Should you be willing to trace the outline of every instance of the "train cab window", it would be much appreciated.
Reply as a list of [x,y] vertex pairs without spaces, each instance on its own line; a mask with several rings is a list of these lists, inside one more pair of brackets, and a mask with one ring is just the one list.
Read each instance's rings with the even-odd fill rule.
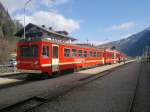
[[48,58],[49,56],[49,46],[45,45],[44,45],[42,49],[42,55],[44,58]]
[[65,48],[64,51],[64,57],[70,57],[70,49]]
[[87,57],[87,51],[84,51],[84,57]]
[[96,52],[94,50],[94,55],[92,56],[96,57]]
[[93,53],[94,52],[90,51],[90,57],[93,57]]
[[78,50],[78,56],[81,57],[82,57],[82,50]]
[[76,57],[77,50],[76,49],[72,49],[72,57]]
[[23,58],[32,58],[35,57],[33,58],[38,57],[38,45],[22,45],[20,48],[20,56]]

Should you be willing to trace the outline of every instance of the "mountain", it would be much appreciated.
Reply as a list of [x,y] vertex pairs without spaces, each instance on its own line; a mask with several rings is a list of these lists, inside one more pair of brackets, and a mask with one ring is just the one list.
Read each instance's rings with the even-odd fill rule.
[[0,1],[0,38],[6,38],[13,37],[13,34],[23,26],[18,22],[13,20],[12,20],[8,12],[2,4]]
[[8,13],[5,9],[3,5],[0,3],[0,38],[2,38],[9,35],[8,33],[7,35],[7,31],[9,31],[9,33],[13,31],[10,30],[12,29],[8,27],[9,25],[12,26],[11,24],[13,24],[13,23]]
[[6,12],[4,6],[3,7],[2,3],[0,3],[0,11],[2,11]]
[[134,34],[131,36],[127,38],[126,38],[116,41],[111,42],[101,45],[98,46],[103,48],[108,46],[109,47],[116,46],[116,48],[125,53],[129,56],[141,56],[143,51],[143,47],[144,49],[147,45],[148,46],[150,47],[150,28],[148,28],[138,33]]

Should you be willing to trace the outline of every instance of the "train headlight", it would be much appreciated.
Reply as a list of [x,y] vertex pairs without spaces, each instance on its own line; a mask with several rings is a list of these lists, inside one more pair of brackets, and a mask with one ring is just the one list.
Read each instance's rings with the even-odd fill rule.
[[22,62],[18,61],[17,60],[17,64],[20,64]]
[[35,61],[34,64],[38,64],[38,61]]

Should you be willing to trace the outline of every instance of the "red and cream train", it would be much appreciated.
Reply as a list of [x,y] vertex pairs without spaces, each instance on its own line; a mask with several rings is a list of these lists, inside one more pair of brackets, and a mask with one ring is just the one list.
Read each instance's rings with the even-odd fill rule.
[[[69,40],[73,40],[73,38],[71,38],[66,35],[58,33],[48,29],[31,24],[30,24],[26,26],[26,39],[21,39],[17,44],[17,69],[22,72],[28,73],[32,73],[47,74],[50,76],[55,72],[59,72],[71,69],[83,68],[91,66],[108,64],[113,63],[117,63],[123,60],[126,56],[118,51],[114,50],[104,50],[93,47],[82,46],[70,43],[65,43],[61,41]],[[22,29],[15,35],[20,37],[23,36],[23,29]],[[48,38],[46,37],[44,36],[48,36]],[[51,38],[54,37],[56,38]]]

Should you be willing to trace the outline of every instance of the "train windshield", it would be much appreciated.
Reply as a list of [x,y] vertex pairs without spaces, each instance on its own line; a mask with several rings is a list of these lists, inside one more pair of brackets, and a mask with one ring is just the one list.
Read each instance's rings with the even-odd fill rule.
[[23,58],[33,58],[38,57],[38,45],[22,45],[20,48],[20,56]]

